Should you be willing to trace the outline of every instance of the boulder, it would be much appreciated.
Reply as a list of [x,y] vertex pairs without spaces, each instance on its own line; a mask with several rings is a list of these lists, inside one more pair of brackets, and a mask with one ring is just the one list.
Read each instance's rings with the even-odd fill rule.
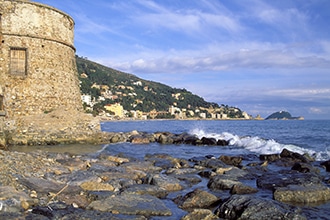
[[199,189],[195,189],[194,191],[187,193],[184,197],[180,196],[174,199],[174,201],[179,207],[183,209],[194,208],[207,208],[209,207],[220,200],[218,197],[210,193]]
[[212,159],[214,158],[210,159],[206,159],[197,163],[198,165],[203,166],[207,168],[215,168],[224,167],[228,167],[228,165],[227,165],[220,160],[216,159]]
[[156,141],[154,136],[149,134],[140,134],[138,135],[134,135],[130,136],[129,140],[131,143],[138,144],[148,144],[152,142],[155,142]]
[[226,219],[253,219],[257,220],[262,219],[281,219],[285,220],[298,219],[305,219],[307,218],[296,209],[288,205],[272,200],[260,198],[256,198],[251,196],[245,195],[233,195],[223,203],[215,210],[215,214],[221,218]]
[[207,209],[193,209],[193,211],[187,214],[180,219],[183,220],[201,220],[199,219],[208,220],[217,220],[219,219],[211,210]]
[[327,172],[330,172],[330,160],[326,160],[328,161],[321,162],[321,165],[325,167]]
[[172,138],[169,136],[164,134],[160,134],[157,141],[159,142],[157,143],[164,144],[172,144],[174,142]]
[[299,185],[314,184],[318,184],[322,183],[322,177],[314,173],[301,173],[297,171],[291,170],[287,171],[282,171],[274,173],[266,173],[261,176],[257,178],[257,184],[258,188],[274,190],[277,187],[285,187],[289,185]]
[[223,179],[225,178],[221,175],[217,175],[213,177],[209,180],[209,181],[207,185],[211,190],[230,190],[234,185],[241,184],[241,182],[233,180],[227,179]]
[[272,162],[280,159],[281,158],[280,154],[261,154],[259,157],[259,159],[263,161],[267,161]]
[[116,214],[141,215],[148,216],[168,216],[173,215],[171,211],[161,200],[156,197],[148,195],[123,194],[124,195],[112,196],[105,199],[91,202],[87,208],[87,209],[96,210],[104,212],[110,212]]
[[120,194],[127,194],[146,195],[150,195],[154,196],[158,198],[165,198],[168,194],[168,192],[163,188],[158,186],[146,184],[134,184],[136,185],[132,185],[124,189],[122,193]]
[[184,144],[197,145],[201,144],[201,142],[199,138],[197,136],[193,135],[188,135],[184,137],[184,142],[183,142]]
[[251,194],[259,192],[257,191],[259,190],[250,186],[248,186],[241,184],[235,184],[235,186],[234,184],[230,190],[230,193],[233,194],[241,194],[239,195],[246,194]]
[[292,167],[292,168],[290,169],[295,170],[302,173],[310,173],[308,172],[316,173],[320,173],[319,169],[315,167],[308,163],[296,162]]
[[225,146],[229,145],[229,141],[221,139],[219,139],[216,144],[216,145],[221,146]]
[[161,174],[156,174],[154,175],[149,175],[151,176],[147,177],[146,182],[147,183],[161,187],[168,191],[175,191],[182,190],[183,188],[180,181],[177,179],[173,177]]
[[275,201],[276,200],[283,202],[287,202],[299,204],[316,203],[325,202],[330,200],[330,188],[322,184],[309,184],[305,185],[289,185],[285,187],[276,187],[273,193]]
[[35,204],[34,200],[27,195],[26,193],[18,191],[13,187],[9,186],[0,186],[0,212],[13,212],[11,213],[19,212],[23,210],[27,210],[27,209]]
[[232,165],[237,167],[240,166],[240,165],[242,161],[242,157],[232,156],[221,155],[219,158],[221,161],[228,165]]
[[31,177],[27,177],[29,178],[19,178],[18,181],[23,185],[30,189],[40,193],[56,193],[65,188],[64,193],[79,193],[81,190],[81,188],[77,186],[68,185],[49,180],[47,180],[39,178]]
[[306,163],[311,162],[309,159],[309,157],[307,157],[298,153],[290,151],[286,149],[283,149],[281,153],[280,152],[280,157],[283,158],[285,158],[293,160],[295,162],[302,162]]
[[201,142],[202,145],[217,145],[217,140],[214,138],[212,138],[202,137]]
[[115,188],[111,185],[106,183],[94,182],[88,182],[88,181],[83,183],[79,186],[83,189],[87,191],[114,191]]

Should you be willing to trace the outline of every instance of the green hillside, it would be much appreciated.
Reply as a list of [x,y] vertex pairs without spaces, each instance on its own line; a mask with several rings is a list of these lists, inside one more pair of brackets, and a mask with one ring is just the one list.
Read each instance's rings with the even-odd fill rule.
[[[81,57],[76,56],[76,60],[81,88],[81,93],[91,95],[94,100],[98,100],[96,105],[94,105],[94,111],[97,110],[101,111],[105,105],[109,104],[120,103],[126,111],[137,110],[144,112],[149,112],[153,110],[160,111],[167,111],[171,105],[181,109],[193,110],[198,109],[213,109],[222,108],[223,112],[230,113],[229,107],[224,105],[219,106],[218,104],[206,101],[201,97],[190,92],[185,89],[172,88],[172,87],[156,82],[145,80],[131,74],[126,73],[104,66]],[[235,112],[230,115],[238,118],[241,117],[241,111],[236,108]]]

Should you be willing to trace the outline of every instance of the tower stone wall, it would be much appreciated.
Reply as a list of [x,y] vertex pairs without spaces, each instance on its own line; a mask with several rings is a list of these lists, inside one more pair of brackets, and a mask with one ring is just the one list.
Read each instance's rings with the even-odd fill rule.
[[52,7],[30,1],[16,0],[0,0],[0,12],[1,16],[0,21],[1,38],[0,61],[0,93],[3,105],[1,110],[3,115],[7,118],[11,119],[19,116],[34,115],[52,111],[59,108],[67,108],[81,110],[82,108],[75,58],[75,50],[73,42],[74,38],[74,21],[70,16]]
[[99,134],[100,128],[98,121],[83,113],[75,56],[74,37],[74,20],[68,15],[52,7],[27,0],[0,0],[0,146],[13,145],[37,145],[64,143],[87,142],[97,142],[95,134]]

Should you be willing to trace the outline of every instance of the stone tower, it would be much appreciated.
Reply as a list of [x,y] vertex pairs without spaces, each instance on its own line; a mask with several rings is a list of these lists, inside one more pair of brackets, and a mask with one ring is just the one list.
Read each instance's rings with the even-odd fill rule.
[[75,58],[75,48],[73,43],[74,37],[74,21],[70,16],[61,11],[49,6],[25,0],[0,0],[0,115],[0,134],[4,128],[13,125],[19,135],[20,131],[18,120],[23,117],[43,115],[59,109],[70,109],[70,112],[80,112],[82,109],[81,97]]
[[19,0],[0,0],[0,37],[1,41],[0,60],[1,64],[0,69],[0,76],[1,114],[9,118],[14,118],[18,116],[37,114],[48,112],[61,107],[67,107],[75,109],[82,109],[79,85],[75,60],[75,49],[73,44],[74,32],[74,22],[72,18],[66,14],[54,8],[34,2]]

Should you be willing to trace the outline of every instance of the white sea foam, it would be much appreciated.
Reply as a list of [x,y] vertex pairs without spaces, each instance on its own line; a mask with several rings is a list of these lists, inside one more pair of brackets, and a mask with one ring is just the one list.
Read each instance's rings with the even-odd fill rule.
[[306,153],[312,156],[317,160],[326,160],[330,158],[330,152],[327,148],[324,152],[319,152],[294,145],[290,144],[283,144],[279,143],[272,139],[264,139],[257,136],[239,136],[228,132],[224,132],[219,134],[213,133],[208,133],[203,130],[199,129],[194,129],[188,132],[195,135],[199,138],[205,137],[212,138],[221,139],[229,141],[229,146],[243,148],[251,152],[258,154],[273,154],[280,153],[284,148],[297,153],[304,154]]

